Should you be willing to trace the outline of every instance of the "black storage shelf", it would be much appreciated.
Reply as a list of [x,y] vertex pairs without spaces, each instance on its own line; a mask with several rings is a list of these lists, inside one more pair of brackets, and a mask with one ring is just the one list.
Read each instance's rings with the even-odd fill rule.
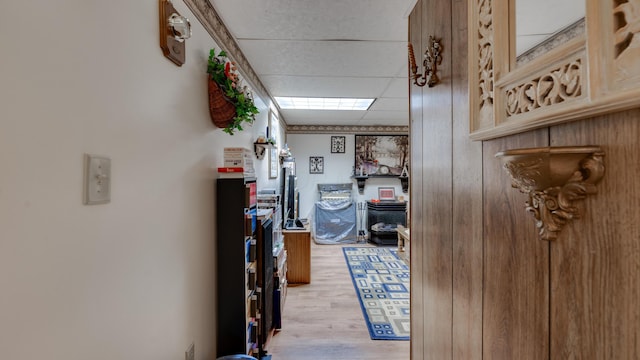
[[249,184],[255,183],[255,179],[245,178],[223,178],[217,180],[217,199],[216,203],[217,223],[217,357],[232,354],[246,354],[252,338],[256,332],[247,321],[248,305],[247,298],[251,296],[250,288],[256,284],[249,284],[246,241],[254,237],[252,233],[245,234],[247,226],[246,213],[253,209],[248,202],[249,194]]
[[[367,201],[367,226],[369,233],[369,240],[374,243],[380,245],[397,245],[397,234],[396,230],[397,225],[401,225],[406,226],[406,202],[386,201],[375,202]],[[380,231],[372,230],[372,226],[379,223],[384,223],[386,226]]]
[[274,291],[273,276],[273,223],[270,217],[258,216],[256,182],[256,178],[222,178],[217,180],[217,199],[216,203],[217,239],[216,243],[217,255],[217,357],[240,354],[247,354],[263,360],[266,356],[265,345],[273,325],[273,295]]

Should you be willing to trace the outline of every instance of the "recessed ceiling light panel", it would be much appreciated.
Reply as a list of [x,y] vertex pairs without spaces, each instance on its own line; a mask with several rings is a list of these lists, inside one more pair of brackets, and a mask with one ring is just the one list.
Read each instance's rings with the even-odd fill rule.
[[286,110],[294,109],[295,110],[368,110],[375,99],[371,98],[316,98],[294,97],[275,97],[275,99],[281,109]]

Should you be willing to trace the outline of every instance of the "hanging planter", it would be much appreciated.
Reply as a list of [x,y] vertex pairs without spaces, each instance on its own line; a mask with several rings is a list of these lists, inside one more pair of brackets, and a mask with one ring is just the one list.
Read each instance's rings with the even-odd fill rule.
[[235,131],[242,131],[245,124],[252,124],[255,120],[255,115],[259,112],[253,101],[252,95],[246,86],[242,86],[238,73],[237,75],[235,65],[226,58],[226,54],[223,50],[216,56],[215,49],[211,49],[209,57],[207,70],[208,76],[209,107],[212,123],[227,133],[233,135]]
[[212,123],[219,128],[227,128],[236,116],[236,107],[230,99],[225,96],[220,86],[209,77],[208,82],[209,110]]

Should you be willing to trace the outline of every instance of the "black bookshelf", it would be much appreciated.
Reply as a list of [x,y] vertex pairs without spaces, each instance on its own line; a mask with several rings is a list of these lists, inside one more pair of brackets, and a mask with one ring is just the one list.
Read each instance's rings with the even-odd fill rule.
[[221,178],[217,180],[216,201],[217,243],[217,357],[236,354],[249,354],[257,357],[261,351],[258,343],[259,309],[254,299],[258,298],[256,290],[257,276],[256,246],[257,240],[255,236],[257,205],[253,200],[256,194],[256,180],[252,178]]
[[258,342],[261,350],[260,356],[263,357],[265,347],[273,327],[274,301],[274,267],[273,244],[273,222],[271,218],[261,220],[257,228],[257,241],[258,281],[257,285],[263,296],[261,296],[259,306],[261,310],[261,314],[259,326]]

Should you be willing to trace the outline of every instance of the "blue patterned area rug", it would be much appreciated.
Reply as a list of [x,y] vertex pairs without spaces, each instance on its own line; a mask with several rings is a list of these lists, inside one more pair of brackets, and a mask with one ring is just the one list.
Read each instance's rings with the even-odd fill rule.
[[397,255],[397,249],[385,247],[344,247],[343,251],[371,338],[375,340],[410,340],[410,295],[409,291],[410,277],[409,268]]

